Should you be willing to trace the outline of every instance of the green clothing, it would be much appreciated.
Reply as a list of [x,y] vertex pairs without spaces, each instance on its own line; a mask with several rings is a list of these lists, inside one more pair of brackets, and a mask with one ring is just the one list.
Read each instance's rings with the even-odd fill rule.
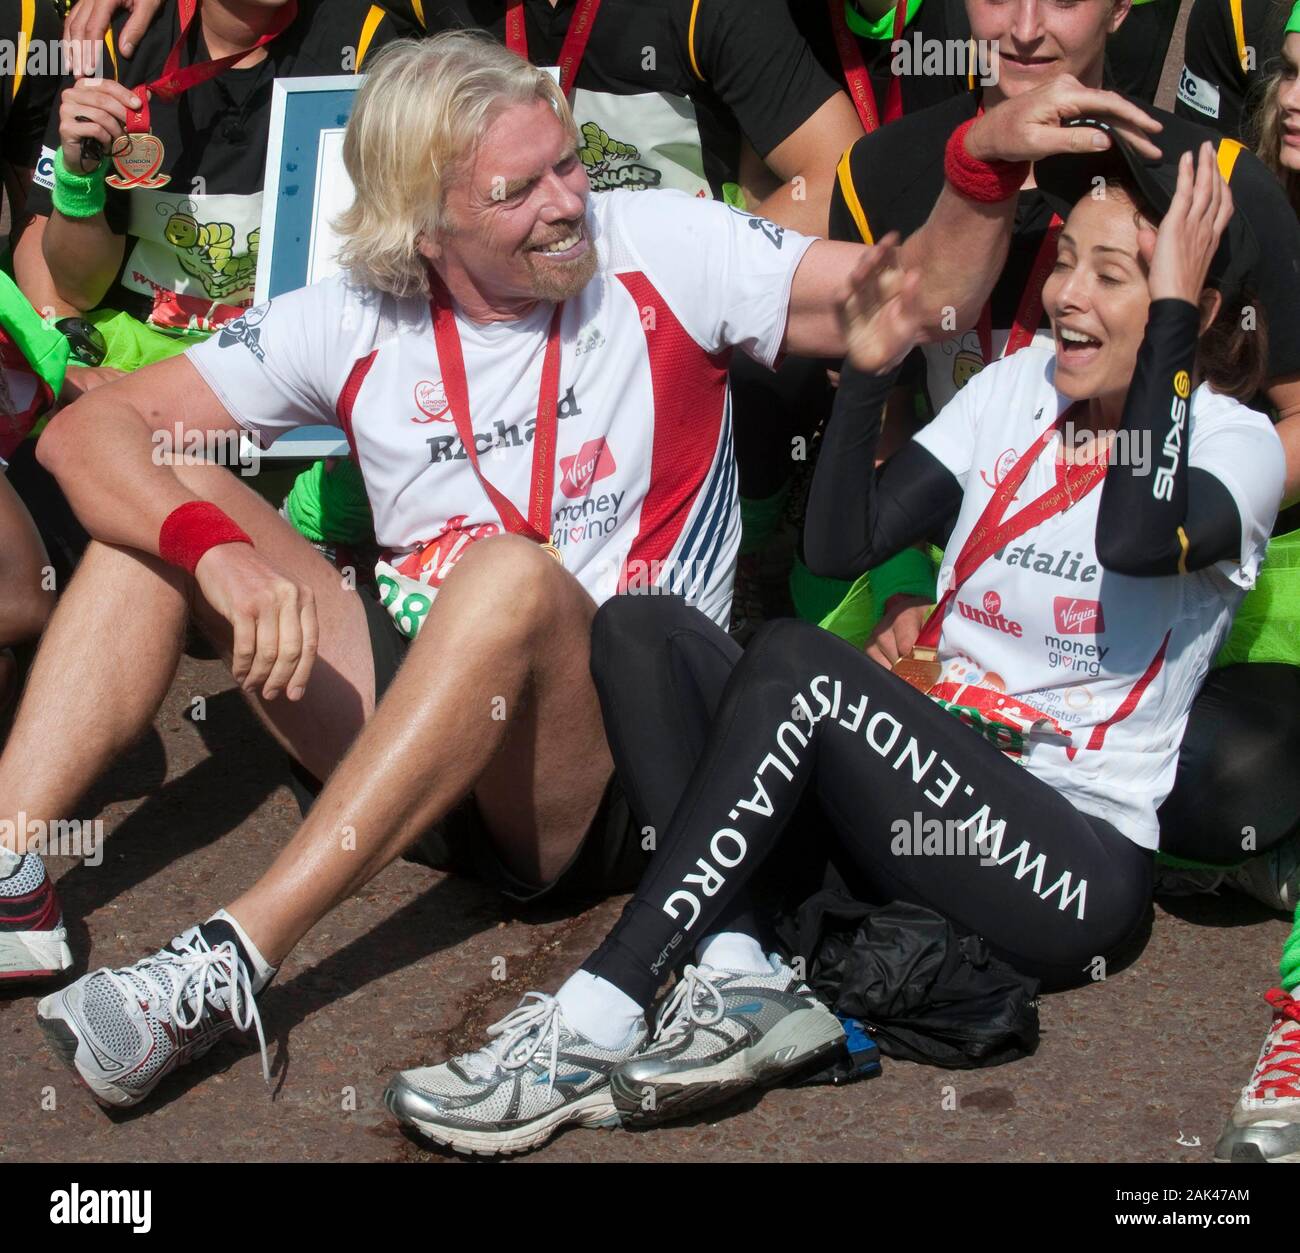
[[298,475],[284,503],[286,517],[301,534],[314,543],[357,545],[373,540],[373,518],[359,467],[349,458],[330,461],[317,461]]
[[208,338],[211,332],[198,330],[185,334],[166,333],[139,321],[128,313],[108,308],[101,308],[88,313],[86,317],[104,336],[108,350],[102,365],[129,373],[144,366],[179,355],[191,346]]
[[1237,611],[1229,637],[1214,662],[1214,668],[1245,662],[1279,662],[1300,665],[1300,529],[1271,539],[1268,546],[1267,555],[1254,587],[1246,596]]

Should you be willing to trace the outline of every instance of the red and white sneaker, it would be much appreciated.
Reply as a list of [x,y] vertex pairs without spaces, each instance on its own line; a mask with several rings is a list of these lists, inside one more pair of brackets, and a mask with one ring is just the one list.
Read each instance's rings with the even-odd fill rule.
[[53,978],[72,966],[72,961],[59,900],[39,855],[30,852],[21,856],[0,847],[0,981]]
[[1273,1021],[1250,1082],[1246,1085],[1215,1147],[1215,1160],[1235,1162],[1300,1162],[1300,1002],[1281,989],[1272,989],[1264,996],[1274,1010]]

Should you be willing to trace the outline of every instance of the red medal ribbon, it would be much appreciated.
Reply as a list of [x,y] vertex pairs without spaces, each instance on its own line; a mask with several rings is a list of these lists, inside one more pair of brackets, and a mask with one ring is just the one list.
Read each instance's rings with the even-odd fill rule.
[[[878,113],[875,93],[859,46],[845,19],[844,5],[851,0],[828,0],[830,23],[846,83],[865,132],[869,134],[883,124],[897,120],[903,113],[900,76],[890,71],[883,122]],[[901,37],[906,24],[907,0],[896,0],[892,40],[896,41]]]
[[1037,438],[1000,482],[962,548],[953,568],[953,583],[927,619],[913,647],[936,649],[940,638],[942,621],[950,603],[965,582],[986,559],[1011,541],[1080,501],[1100,483],[1106,472],[1109,448],[1105,445],[1092,462],[1067,466],[1065,476],[1057,474],[1057,484],[1002,522],[1004,514],[1041,452],[1079,406],[1071,406]]
[[143,102],[139,111],[127,110],[127,134],[142,134],[150,131],[149,102],[151,95],[172,102],[186,91],[218,76],[231,65],[273,40],[287,28],[297,15],[297,0],[289,0],[275,15],[268,30],[250,47],[221,58],[180,68],[181,50],[198,9],[199,0],[179,0],[180,35],[165,61],[162,74],[152,82],[133,89]]
[[[560,89],[567,98],[573,89],[601,0],[578,0],[563,41],[559,57]],[[523,0],[510,0],[507,8],[505,28],[505,41],[507,47],[525,60],[529,60]]]
[[[1054,213],[1036,256],[1018,306],[1008,340],[1001,356],[1009,357],[1030,343],[1036,333],[1043,314],[1043,287],[1055,261],[1059,237],[1064,221]],[[985,366],[993,362],[991,302],[986,302],[980,314],[977,327],[981,350]]]
[[434,334],[445,392],[455,427],[473,469],[508,532],[522,535],[548,545],[552,538],[552,502],[555,471],[555,455],[558,419],[562,304],[556,306],[548,332],[537,408],[527,521],[512,502],[483,475],[479,462],[470,412],[466,370],[451,297],[439,278],[432,275],[435,291],[431,304]]

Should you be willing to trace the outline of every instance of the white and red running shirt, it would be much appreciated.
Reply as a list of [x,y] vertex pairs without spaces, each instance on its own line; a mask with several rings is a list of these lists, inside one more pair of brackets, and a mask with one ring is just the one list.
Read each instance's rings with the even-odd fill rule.
[[[958,591],[945,616],[938,650],[944,681],[987,686],[1009,694],[1055,719],[1071,737],[1030,735],[1024,765],[1084,812],[1103,818],[1144,848],[1158,846],[1157,809],[1172,788],[1180,746],[1192,701],[1228,632],[1235,610],[1259,571],[1282,492],[1285,466],[1281,443],[1266,417],[1201,384],[1189,398],[1189,464],[1210,470],[1230,492],[1242,519],[1241,556],[1184,576],[1132,577],[1104,570],[1097,558],[1095,538],[1103,488],[1097,487],[1071,508],[1044,521],[987,559]],[[1054,389],[1054,350],[1032,345],[978,373],[915,438],[958,478],[966,494],[936,583],[940,597],[953,582],[952,565],[1003,475],[1071,403]],[[1057,441],[1051,441],[1035,463],[1007,513],[1008,517],[1056,484]],[[1125,446],[1121,431],[1111,452],[1111,464],[1129,456],[1155,476],[1161,449]]]
[[[598,603],[622,589],[677,591],[725,628],[728,620],[740,526],[727,377],[729,349],[738,346],[769,367],[781,353],[792,277],[811,240],[721,204],[667,191],[605,193],[588,201],[587,222],[600,261],[597,275],[563,311],[553,526],[564,563]],[[397,298],[354,285],[342,274],[259,305],[187,354],[232,416],[266,445],[290,428],[325,423],[342,427],[362,471],[384,557],[376,570],[383,600],[401,632],[414,637],[442,581],[471,542],[504,529],[457,436],[446,401],[428,297]],[[521,320],[479,324],[457,315],[477,449],[483,474],[527,516],[538,393],[553,305],[543,303]]]

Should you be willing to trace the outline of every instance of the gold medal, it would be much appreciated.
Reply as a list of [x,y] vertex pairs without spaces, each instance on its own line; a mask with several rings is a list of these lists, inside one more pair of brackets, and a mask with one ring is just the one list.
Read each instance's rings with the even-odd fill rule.
[[116,189],[158,189],[171,181],[171,176],[158,174],[165,156],[162,141],[155,135],[146,132],[126,135],[115,144],[111,156],[116,173],[107,175],[105,182]]
[[555,544],[553,539],[542,545],[542,550],[552,557],[563,567],[564,561],[563,556],[560,550]]
[[899,659],[892,668],[892,673],[924,694],[928,693],[938,681],[942,672],[942,664],[938,661],[936,649],[916,645],[908,655]]

